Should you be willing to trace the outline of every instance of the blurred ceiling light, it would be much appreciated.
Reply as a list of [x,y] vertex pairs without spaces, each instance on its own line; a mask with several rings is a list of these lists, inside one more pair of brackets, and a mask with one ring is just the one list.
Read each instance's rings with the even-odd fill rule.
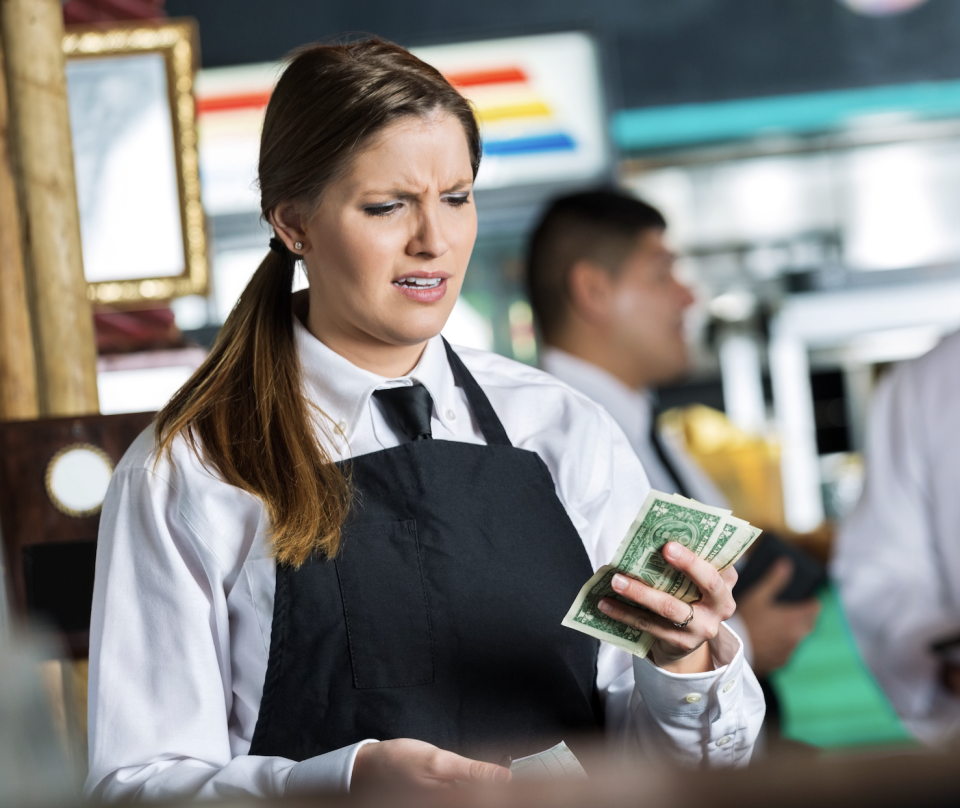
[[951,168],[943,155],[920,146],[899,144],[858,150],[852,153],[847,161],[848,185],[844,252],[847,266],[862,270],[899,269],[936,264],[954,259],[960,249],[951,214],[937,194],[937,181]]
[[886,16],[904,13],[924,4],[927,0],[840,0],[844,5],[854,12],[870,16]]
[[757,298],[752,292],[745,290],[732,290],[716,297],[711,300],[708,306],[711,315],[726,322],[742,322],[753,316],[757,307]]

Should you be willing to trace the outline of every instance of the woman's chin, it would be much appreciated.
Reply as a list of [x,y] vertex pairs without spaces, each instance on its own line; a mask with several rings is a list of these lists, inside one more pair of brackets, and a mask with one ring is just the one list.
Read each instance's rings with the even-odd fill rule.
[[412,329],[407,328],[394,331],[383,341],[398,347],[409,347],[422,345],[440,334],[445,323],[446,322],[430,327]]
[[401,322],[394,323],[390,330],[390,342],[399,346],[403,345],[408,346],[422,344],[441,333],[449,318],[451,306],[440,309],[431,307],[431,310],[412,313]]

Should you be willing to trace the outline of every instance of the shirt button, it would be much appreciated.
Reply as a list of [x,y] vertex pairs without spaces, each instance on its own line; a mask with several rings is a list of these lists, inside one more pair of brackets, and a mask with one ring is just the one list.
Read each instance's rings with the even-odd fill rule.
[[338,431],[344,436],[347,426],[346,422],[341,420],[337,425]]
[[700,702],[702,698],[700,694],[696,693],[691,693],[686,696],[685,699],[686,702],[692,704]]
[[451,421],[455,420],[456,416],[455,412],[451,409],[448,409],[445,414],[446,418]]
[[716,741],[716,746],[720,747],[724,746],[730,743],[733,739],[729,736],[724,736]]
[[723,686],[722,691],[725,693],[729,692],[734,686],[735,683],[732,679]]

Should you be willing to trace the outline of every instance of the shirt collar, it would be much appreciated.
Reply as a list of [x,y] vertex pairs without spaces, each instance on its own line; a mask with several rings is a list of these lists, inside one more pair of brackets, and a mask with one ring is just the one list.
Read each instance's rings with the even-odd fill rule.
[[646,440],[653,415],[654,395],[648,388],[633,389],[608,372],[585,360],[554,347],[546,347],[541,356],[541,366],[546,371],[603,406],[624,431],[632,442]]
[[[455,381],[442,339],[439,334],[428,341],[418,363],[410,373],[402,377],[388,378],[360,368],[332,350],[313,336],[298,318],[294,317],[295,341],[303,372],[307,394],[328,417],[335,432],[340,432],[349,443],[355,433],[364,411],[369,405],[372,393],[377,389],[421,383],[430,392],[437,415],[453,409],[455,398]],[[452,433],[447,420],[441,417],[433,421]]]

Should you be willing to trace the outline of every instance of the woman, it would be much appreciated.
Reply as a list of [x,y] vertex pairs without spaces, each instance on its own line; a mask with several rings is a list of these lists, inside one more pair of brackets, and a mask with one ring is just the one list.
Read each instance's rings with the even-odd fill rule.
[[[536,370],[490,354],[450,348],[439,335],[460,289],[477,230],[471,189],[480,160],[479,133],[469,105],[436,71],[395,45],[370,42],[307,48],[296,54],[277,85],[265,116],[259,168],[263,213],[276,232],[268,255],[239,300],[208,360],[131,448],[116,471],[102,517],[91,643],[89,792],[106,797],[271,794],[394,781],[438,786],[458,780],[508,779],[507,769],[468,756],[528,755],[569,736],[600,730],[672,760],[746,762],[762,717],[762,699],[735,636],[720,624],[733,611],[732,574],[722,576],[677,544],[667,546],[667,558],[698,581],[705,594],[686,626],[690,606],[628,580],[622,592],[652,612],[610,602],[611,615],[658,635],[652,661],[634,658],[560,626],[562,616],[593,569],[609,560],[648,490],[647,479],[618,428],[590,401]],[[310,282],[305,300],[291,296],[292,273],[301,260]]]

